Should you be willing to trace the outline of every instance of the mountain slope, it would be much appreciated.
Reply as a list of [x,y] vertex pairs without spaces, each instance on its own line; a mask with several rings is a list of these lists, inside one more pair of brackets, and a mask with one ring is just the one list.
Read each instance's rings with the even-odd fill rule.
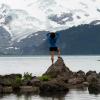
[[60,46],[61,46],[62,54],[99,54],[100,49],[99,46],[100,42],[99,39],[100,29],[99,31],[100,25],[100,1],[98,0],[61,0],[11,0],[0,0],[0,54],[19,55],[38,54],[48,54],[48,46],[46,38],[46,33],[53,31],[55,32],[60,30],[62,38]]
[[[75,27],[70,28],[65,30],[59,31],[61,34],[61,35],[60,39],[59,44],[58,44],[61,49],[61,54],[82,54],[80,55],[85,54],[100,54],[100,25],[90,25],[86,24],[88,25],[82,25]],[[0,50],[1,54],[8,55],[48,55],[49,53],[49,45],[47,40],[46,35],[48,32],[49,31],[41,31],[34,33],[30,35],[26,38],[25,38],[18,42],[14,42],[11,46],[11,44],[9,44],[10,37],[8,35],[9,39],[8,41],[8,37],[6,40],[6,37],[2,37],[1,35],[2,40],[3,39],[1,43],[1,45],[0,43],[1,46],[3,41],[3,45],[2,48],[3,46],[2,50],[0,47]]]
[[[0,21],[2,26],[4,26],[11,35],[12,39],[12,43],[14,41],[19,41],[24,38],[25,38],[32,33],[34,33],[40,31],[56,31],[68,29],[70,27],[77,26],[83,24],[89,24],[96,21],[97,25],[99,20],[100,23],[100,1],[98,0],[61,0],[22,0],[5,0],[1,0],[0,3],[0,17],[1,15]],[[14,4],[15,2],[15,6]]]
[[[61,54],[82,54],[80,55],[87,54],[100,54],[100,44],[99,46],[100,42],[100,25],[95,25],[97,26],[91,25],[81,25],[77,27],[73,27],[71,28],[66,30],[60,31],[61,35],[61,39],[59,43],[59,45],[61,49]],[[45,42],[37,48],[35,49],[35,53],[39,54],[37,53],[41,52],[41,54],[49,54],[48,49],[48,44],[49,43]],[[41,49],[42,47],[42,51]]]
[[0,55],[6,53],[5,50],[6,48],[10,46],[11,37],[10,36],[9,32],[7,32],[1,25],[0,28]]

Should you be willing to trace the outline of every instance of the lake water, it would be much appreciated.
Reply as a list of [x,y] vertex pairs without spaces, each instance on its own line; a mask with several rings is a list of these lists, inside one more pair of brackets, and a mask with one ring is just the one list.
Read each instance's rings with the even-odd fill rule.
[[[23,74],[25,72],[29,72],[33,74],[33,75],[37,75],[38,76],[43,74],[51,64],[51,61],[50,56],[32,56],[34,57],[30,56],[32,57],[0,57],[0,73],[1,75],[13,73],[19,73]],[[63,59],[66,65],[67,66],[73,71],[75,71],[82,70],[86,72],[90,70],[97,70],[95,71],[100,72],[100,61],[97,60],[100,60],[100,56],[62,56]],[[58,57],[55,57],[55,62],[57,58]]]
[[[23,74],[24,72],[28,72],[33,74],[34,75],[39,76],[43,74],[51,64],[50,57],[50,56],[33,56],[28,57],[0,57],[0,74],[2,75],[14,73],[19,73]],[[13,94],[2,96],[0,96],[0,100],[100,100],[100,95],[90,95],[87,90],[70,90],[65,96],[49,97],[43,97],[36,95],[29,95],[31,96],[24,95],[18,96]],[[100,61],[97,60],[100,60],[100,56],[99,55],[97,56],[62,56],[63,59],[66,65],[67,66],[71,69],[69,70],[75,71],[82,70],[86,72],[90,70],[97,70],[95,71],[100,72]],[[55,57],[55,62],[57,58],[58,57]]]
[[82,90],[84,91],[80,90],[71,90],[64,96],[60,96],[46,97],[42,97],[38,95],[19,95],[21,96],[13,94],[2,96],[1,95],[0,100],[100,100],[100,95],[90,95],[87,90]]

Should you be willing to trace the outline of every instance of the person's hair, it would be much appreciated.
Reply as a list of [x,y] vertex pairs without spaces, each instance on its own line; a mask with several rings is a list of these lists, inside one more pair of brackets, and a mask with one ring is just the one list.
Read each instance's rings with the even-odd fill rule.
[[55,37],[55,33],[53,32],[50,33],[50,38],[54,39]]

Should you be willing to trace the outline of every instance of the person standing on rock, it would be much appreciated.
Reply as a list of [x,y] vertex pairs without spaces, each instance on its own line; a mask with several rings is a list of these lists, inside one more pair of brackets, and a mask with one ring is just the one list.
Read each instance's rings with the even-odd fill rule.
[[49,50],[50,51],[52,64],[54,64],[54,53],[57,52],[58,54],[58,58],[60,58],[60,48],[58,48],[57,43],[60,36],[59,32],[55,33],[56,32],[50,32],[52,33],[48,33],[47,36],[48,41],[50,45]]

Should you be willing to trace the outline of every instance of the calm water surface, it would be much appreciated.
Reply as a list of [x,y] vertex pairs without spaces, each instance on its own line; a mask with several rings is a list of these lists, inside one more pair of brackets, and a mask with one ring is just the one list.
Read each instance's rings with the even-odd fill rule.
[[[36,56],[32,57],[0,57],[0,74],[4,75],[5,74],[15,73],[19,73],[23,74],[25,72],[29,72],[34,74],[32,75],[42,75],[47,69],[51,64],[50,56]],[[100,61],[97,60],[100,60],[100,56],[62,56],[62,58],[63,58],[66,65],[67,66],[73,71],[83,70],[83,71],[87,72],[89,70],[97,70],[95,71],[100,72]],[[55,57],[55,62],[57,58],[58,57]]]
[[89,94],[87,90],[71,90],[64,96],[56,96],[46,97],[42,97],[38,95],[22,95],[18,96],[20,95],[11,94],[3,96],[0,97],[0,100],[100,100],[100,95],[93,95]]
[[[47,69],[50,65],[51,64],[50,57],[51,56],[34,56],[32,57],[0,57],[0,74],[4,75],[5,74],[15,73],[19,73],[23,74],[25,72],[29,72],[33,74],[34,75],[39,76],[43,74]],[[100,100],[100,95],[90,95],[87,90],[70,90],[65,96],[49,97],[43,97],[36,95],[32,95],[26,96],[28,95],[22,95],[18,96],[13,94],[3,96],[3,95],[0,96],[0,100]],[[95,71],[100,72],[100,61],[97,60],[100,60],[100,56],[62,56],[66,65],[67,66],[73,71],[75,71],[82,70],[86,72],[90,70],[97,70]],[[55,57],[55,61],[57,58],[58,57]]]

